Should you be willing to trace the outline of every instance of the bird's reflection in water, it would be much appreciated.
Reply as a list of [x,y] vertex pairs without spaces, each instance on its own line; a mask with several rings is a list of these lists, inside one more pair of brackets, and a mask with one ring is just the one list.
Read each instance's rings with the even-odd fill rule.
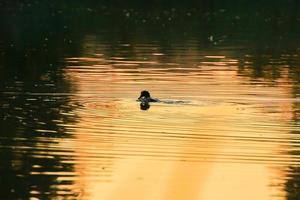
[[148,110],[150,108],[150,104],[147,102],[141,102],[140,105],[140,109],[143,110]]

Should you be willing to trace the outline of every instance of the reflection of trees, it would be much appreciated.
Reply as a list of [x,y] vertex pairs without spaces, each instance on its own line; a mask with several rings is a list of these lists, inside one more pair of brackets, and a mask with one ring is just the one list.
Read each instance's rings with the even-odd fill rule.
[[[72,172],[73,168],[72,164],[66,164],[61,161],[65,160],[69,160],[73,158],[69,156],[56,155],[51,145],[58,145],[58,138],[67,138],[72,136],[65,133],[65,129],[59,125],[58,121],[62,124],[71,122],[75,119],[61,115],[62,112],[70,112],[71,108],[68,104],[68,97],[60,98],[53,96],[30,95],[25,92],[33,92],[43,92],[47,91],[56,92],[69,90],[69,86],[58,75],[48,75],[47,81],[43,81],[33,80],[27,77],[19,82],[15,81],[7,81],[2,85],[1,89],[8,92],[13,91],[11,94],[7,93],[2,94],[1,102],[2,110],[0,116],[1,120],[0,129],[1,138],[0,143],[0,158],[1,162],[0,169],[0,195],[1,199],[28,199],[32,196],[37,196],[46,199],[51,197],[51,194],[55,195],[56,191],[55,187],[58,183],[56,179],[61,175],[55,172]],[[56,85],[61,84],[56,90],[46,87],[47,82]],[[53,173],[53,175],[47,174],[42,174],[46,172]],[[7,80],[13,76],[8,74]],[[48,63],[39,63],[43,65]]]
[[[17,15],[14,11],[9,9],[4,12],[0,12],[3,18],[8,20],[1,23],[0,54],[0,76],[1,80],[0,87],[1,93],[0,104],[1,108],[0,119],[0,199],[29,199],[34,196],[43,199],[49,199],[69,193],[75,195],[73,191],[68,191],[68,189],[58,187],[62,185],[72,185],[72,182],[67,181],[61,182],[57,178],[62,176],[61,172],[65,173],[74,171],[73,164],[64,163],[65,160],[72,160],[72,156],[67,156],[69,152],[65,149],[59,148],[59,138],[67,138],[71,137],[61,124],[74,122],[75,117],[62,115],[72,111],[72,106],[67,96],[54,96],[50,93],[68,92],[71,90],[70,85],[64,80],[59,68],[59,62],[70,44],[60,42],[70,35],[54,32],[50,38],[48,30],[55,30],[56,24],[51,21],[47,21],[46,18],[40,19],[33,15]],[[35,19],[39,22],[35,24],[33,21]],[[47,23],[47,28],[41,27]],[[71,49],[76,49],[73,45]],[[44,93],[49,95],[39,95]]]
[[[288,194],[287,197],[288,200],[296,200],[300,199],[300,167],[295,165],[291,167],[290,167],[288,171],[288,176],[285,187]],[[295,81],[295,85],[293,87],[293,98],[297,98],[296,94],[300,94],[300,89],[299,85],[300,81],[300,76],[298,64],[294,63],[297,66],[291,65],[292,70],[290,74],[290,79],[294,81]],[[295,127],[299,127],[300,117],[300,103],[298,102],[294,102],[293,105],[293,112],[294,110],[293,117],[293,123]],[[296,145],[295,146],[291,145],[297,150],[293,150],[289,152],[293,157],[299,157],[300,155],[299,142],[298,142],[294,144]],[[290,133],[294,134],[296,137],[300,134],[299,130],[295,130]]]
[[[55,100],[49,103],[44,101],[46,99],[51,99],[51,97],[37,97],[37,101],[28,102],[27,99],[35,97],[20,94],[4,95],[1,103],[3,106],[1,114],[1,123],[0,127],[1,139],[1,147],[0,154],[1,164],[0,169],[1,199],[11,199],[20,198],[29,199],[30,196],[35,196],[29,192],[35,191],[37,196],[41,196],[55,192],[53,188],[57,183],[56,179],[59,175],[54,172],[63,172],[72,171],[72,165],[62,163],[63,160],[73,159],[69,156],[54,155],[55,151],[51,150],[51,146],[58,143],[56,138],[71,137],[63,132],[66,131],[62,128],[53,120],[60,120],[65,123],[70,123],[71,118],[61,116],[60,112],[64,111],[69,112],[66,108],[69,100]],[[41,174],[39,172],[49,172],[55,175]],[[49,130],[51,131],[40,132],[37,130]]]
[[[113,49],[121,42],[131,42],[132,37],[137,42],[157,40],[163,53],[169,54],[168,49],[172,49],[173,43],[183,45],[189,37],[198,39],[200,48],[214,46],[208,39],[211,35],[228,43],[236,45],[236,38],[249,42],[251,58],[241,58],[243,64],[238,72],[255,79],[260,78],[271,81],[272,85],[283,74],[283,64],[288,71],[289,77],[295,84],[294,94],[299,94],[299,67],[299,57],[282,57],[283,54],[294,52],[299,45],[299,4],[297,0],[281,1],[268,0],[264,1],[241,1],[237,2],[220,0],[194,0],[190,5],[184,1],[162,1],[154,0],[150,1],[96,0],[82,1],[57,1],[53,3],[42,3],[38,1],[9,1],[0,4],[1,8],[0,16],[1,20],[0,43],[0,91],[12,91],[16,93],[3,93],[0,102],[1,109],[0,118],[0,193],[0,197],[5,199],[22,198],[27,199],[31,196],[37,196],[43,199],[56,195],[58,182],[56,172],[73,172],[73,165],[62,162],[73,158],[68,156],[56,155],[50,146],[57,144],[57,138],[66,138],[70,137],[59,123],[71,123],[74,118],[70,116],[66,117],[60,113],[73,111],[67,97],[59,98],[52,96],[29,95],[25,92],[68,92],[72,87],[63,81],[63,75],[59,73],[60,61],[68,53],[74,55],[81,49],[75,44],[80,44],[84,35],[92,32],[94,36],[99,31],[103,41],[111,44],[108,51],[112,56],[118,53],[120,49]],[[299,190],[295,187],[300,185],[299,168],[291,168],[291,176],[286,183],[289,199],[299,199]],[[126,49],[124,57],[135,56],[134,47],[122,47]],[[295,122],[299,122],[299,104],[295,103],[294,108]],[[54,175],[44,175],[38,172],[53,172]],[[291,155],[299,155],[299,151],[292,151]],[[285,60],[285,63],[276,64],[278,60]],[[51,130],[42,133],[38,130]],[[30,194],[33,190],[37,194]],[[269,62],[275,61],[275,65]]]
[[[288,177],[285,186],[285,188],[288,194],[287,197],[288,200],[296,200],[300,199],[300,167],[298,166],[291,166],[288,170]],[[295,123],[299,123],[299,115],[300,107],[299,103],[295,103],[294,109],[295,111],[295,115],[294,113],[295,119],[294,117],[295,126],[299,126]],[[290,154],[294,157],[298,157],[300,156],[300,152],[298,144],[296,143],[295,149],[299,149],[297,150],[290,151]],[[300,131],[292,131],[293,134],[298,135],[300,134]]]
[[[240,68],[239,73],[254,79],[253,83],[266,84],[276,85],[276,81],[284,76],[284,79],[292,84],[291,97],[296,100],[298,94],[300,93],[300,89],[299,85],[300,81],[299,64],[300,58],[296,50],[291,50],[289,44],[280,50],[283,52],[269,53],[271,52],[262,51],[263,47],[259,48],[259,53],[253,53],[251,57],[242,59]],[[296,200],[300,199],[300,168],[293,164],[287,171],[287,180],[285,184],[285,189],[287,193],[287,199],[292,200]],[[292,102],[293,106],[293,117],[291,123],[293,127],[298,127],[299,120],[300,114],[300,103],[296,101]],[[298,147],[299,142],[295,142],[295,147],[292,142],[290,147],[294,147],[295,150],[287,152],[294,158],[299,157],[300,153],[299,146]],[[296,136],[300,134],[300,131],[295,130],[290,132]],[[258,79],[262,79],[264,81],[255,81]],[[299,160],[294,160],[294,162],[299,162]]]

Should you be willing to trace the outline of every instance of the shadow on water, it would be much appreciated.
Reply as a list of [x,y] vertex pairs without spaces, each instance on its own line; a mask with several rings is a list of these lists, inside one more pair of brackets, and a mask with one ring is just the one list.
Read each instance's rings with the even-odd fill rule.
[[[265,12],[267,5],[261,6],[250,3],[246,6],[239,6],[243,1],[234,6],[227,1],[221,5],[218,1],[202,1],[201,7],[193,0],[196,6],[192,8],[184,3],[175,2],[171,7],[167,2],[159,3],[152,1],[147,4],[140,5],[133,1],[127,5],[119,1],[113,1],[121,4],[120,9],[114,9],[112,4],[104,1],[93,6],[93,0],[86,3],[66,3],[44,4],[36,0],[35,3],[1,3],[0,56],[1,99],[0,146],[0,197],[6,199],[15,199],[35,197],[46,199],[59,196],[74,196],[78,195],[72,188],[72,178],[59,181],[62,176],[75,176],[74,164],[66,161],[73,161],[72,151],[59,146],[59,141],[71,139],[73,134],[62,125],[76,123],[77,118],[71,112],[78,106],[70,103],[69,95],[77,88],[64,78],[62,60],[69,55],[78,57],[86,47],[82,46],[84,38],[88,35],[96,35],[97,41],[107,44],[109,56],[119,55],[117,46],[122,43],[136,43],[148,41],[156,41],[161,47],[163,53],[169,51],[175,45],[184,46],[190,39],[197,40],[199,49],[218,49],[225,52],[226,47],[235,46],[231,53],[238,57],[239,65],[238,74],[249,78],[253,84],[260,84],[257,80],[269,80],[266,83],[276,87],[278,78],[287,73],[293,88],[292,94],[296,98],[299,93],[299,84],[300,80],[299,63],[300,26],[299,5],[298,1],[289,1],[289,4],[272,1],[275,6]],[[296,166],[290,166],[286,183],[287,199],[295,200],[300,198],[299,194],[300,178],[300,168]],[[299,126],[299,103],[294,103],[293,113],[295,126]],[[136,57],[134,47],[122,47],[126,49],[124,57]],[[150,104],[140,104],[140,109],[146,110],[150,109]],[[299,150],[288,152],[292,156],[300,156]],[[295,137],[299,135],[299,131],[290,131]],[[246,46],[249,50],[239,49],[239,45]]]
[[[66,40],[68,33],[61,26],[56,24],[56,19],[45,18],[37,8],[32,14],[19,14],[8,8],[1,11],[1,20],[0,47],[0,75],[1,79],[0,88],[1,92],[0,135],[0,199],[30,199],[34,197],[41,199],[50,199],[58,197],[77,197],[77,192],[69,188],[73,185],[72,177],[74,177],[74,166],[70,162],[73,158],[72,151],[59,146],[61,140],[71,139],[73,134],[65,129],[64,124],[71,124],[76,122],[76,116],[72,115],[72,111],[75,106],[70,104],[69,97],[72,87],[65,79],[61,71],[61,60],[64,54],[76,51],[76,47],[71,44],[70,39]],[[40,17],[34,16],[37,13]]]
[[[288,194],[287,196],[287,200],[295,200],[300,199],[300,167],[296,165],[292,165],[294,166],[290,166],[287,170],[288,171],[287,176],[287,180],[285,186],[285,188]],[[300,103],[296,101],[293,105],[293,121],[295,125],[299,127],[300,117]],[[297,76],[292,76],[298,84],[293,86],[293,92],[294,96],[300,93],[300,86],[299,88],[300,82],[300,74],[298,70]],[[295,150],[290,151],[289,154],[293,156],[298,157],[300,156],[299,143],[298,141],[291,145],[294,146]],[[299,137],[300,132],[299,130],[295,130],[291,132],[295,137]],[[296,70],[300,66],[294,66]]]
[[140,109],[143,110],[148,110],[150,108],[150,104],[147,102],[144,102],[140,103]]
[[[59,142],[60,138],[68,138],[72,136],[65,133],[64,128],[58,125],[56,119],[60,123],[70,123],[75,120],[70,117],[65,117],[60,114],[62,112],[70,112],[63,107],[68,104],[67,100],[59,100],[52,97],[37,97],[18,94],[11,95],[7,95],[2,99],[1,128],[1,151],[0,155],[1,159],[1,165],[0,169],[1,175],[0,179],[1,187],[1,198],[6,199],[17,199],[21,198],[28,199],[33,196],[40,198],[47,199],[53,196],[59,196],[58,193],[62,192],[69,195],[74,195],[72,191],[64,191],[55,187],[58,185],[71,185],[71,182],[58,181],[61,172],[65,173],[74,171],[72,164],[64,163],[65,160],[72,160],[71,152],[63,149],[53,149]],[[33,99],[36,98],[33,102],[28,103],[29,98]],[[57,153],[63,151],[65,155]]]
[[[278,41],[271,40],[267,49],[263,48],[266,41],[262,43],[257,43],[255,48],[249,53],[250,57],[245,57],[240,60],[239,74],[251,78],[251,82],[254,84],[259,84],[263,83],[276,87],[281,84],[277,80],[287,75],[288,80],[292,83],[291,88],[291,98],[297,99],[300,92],[300,81],[299,60],[300,62],[299,53],[299,49],[291,48]],[[287,194],[286,200],[295,200],[300,198],[300,168],[296,165],[290,165],[287,170],[286,182],[284,183]],[[298,100],[292,103],[292,116],[291,122],[295,127],[299,127],[299,113],[300,109]],[[292,142],[290,146],[294,146],[296,150],[288,152],[291,156],[299,159],[300,154],[298,142]],[[298,138],[300,133],[297,129],[290,132],[296,138]]]
[[[1,165],[0,168],[0,177],[1,199],[30,199],[30,197],[36,197],[44,199],[50,199],[54,196],[66,195],[70,196],[76,194],[68,189],[61,189],[56,186],[63,185],[72,185],[71,181],[59,181],[57,177],[61,177],[61,173],[65,173],[70,172],[73,177],[73,164],[65,163],[66,160],[72,160],[71,152],[62,148],[53,148],[59,144],[60,139],[67,139],[73,136],[67,132],[62,125],[66,123],[70,124],[76,122],[76,117],[65,113],[72,113],[72,105],[69,105],[69,100],[67,95],[59,96],[51,95],[54,93],[65,93],[71,90],[70,85],[63,80],[62,74],[52,69],[40,69],[51,64],[55,65],[54,61],[58,58],[52,57],[51,63],[40,58],[47,55],[31,55],[27,61],[18,58],[23,52],[19,54],[17,52],[14,57],[6,58],[1,70],[2,81],[1,86],[1,95],[0,150]],[[18,49],[18,51],[26,51],[23,49]]]

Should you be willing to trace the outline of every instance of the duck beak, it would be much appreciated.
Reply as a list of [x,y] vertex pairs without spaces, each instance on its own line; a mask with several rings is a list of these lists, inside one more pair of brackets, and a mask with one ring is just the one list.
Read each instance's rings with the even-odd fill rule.
[[137,99],[140,100],[144,100],[146,98],[143,96],[141,96]]

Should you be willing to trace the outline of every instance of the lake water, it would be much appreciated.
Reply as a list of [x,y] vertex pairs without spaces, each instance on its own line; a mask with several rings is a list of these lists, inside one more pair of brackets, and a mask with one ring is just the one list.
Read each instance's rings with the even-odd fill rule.
[[[125,199],[148,200],[156,199],[239,200],[300,199],[300,71],[300,49],[293,42],[280,37],[271,38],[263,37],[261,41],[255,39],[243,38],[243,32],[231,38],[225,34],[207,34],[198,38],[195,33],[179,38],[149,36],[141,30],[131,33],[122,32],[117,36],[111,36],[112,32],[90,31],[64,38],[57,36],[51,41],[51,36],[43,36],[40,48],[46,51],[18,46],[15,38],[0,43],[1,55],[1,77],[0,172],[0,191],[2,199]],[[152,96],[164,101],[150,104],[149,109],[143,110],[136,100],[142,90],[149,90]]]

